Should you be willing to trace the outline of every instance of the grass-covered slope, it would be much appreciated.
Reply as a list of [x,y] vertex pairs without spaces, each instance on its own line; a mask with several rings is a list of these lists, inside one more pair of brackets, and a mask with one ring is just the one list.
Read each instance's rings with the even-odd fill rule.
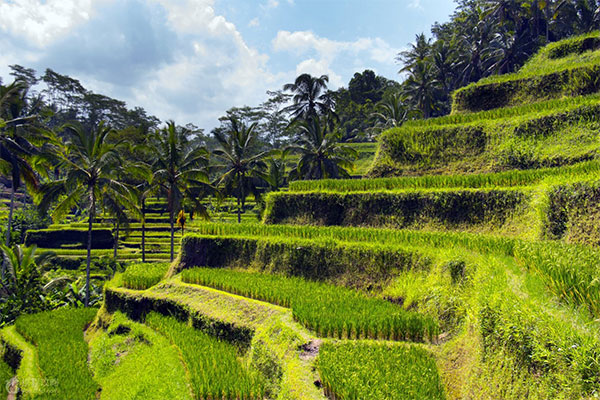
[[600,99],[597,93],[600,89],[600,32],[590,34],[551,44],[543,48],[516,73],[489,77],[460,89],[454,93],[453,111],[451,115],[433,119],[409,121],[402,126],[384,132],[380,135],[378,152],[370,172],[371,177],[429,173],[478,173],[514,169],[530,169],[566,165],[596,158],[600,148],[598,135]]
[[453,112],[470,112],[503,107],[554,98],[583,95],[595,92],[600,89],[599,79],[600,75],[600,32],[595,32],[550,44],[543,48],[533,57],[516,73],[488,77],[458,90],[453,94]]

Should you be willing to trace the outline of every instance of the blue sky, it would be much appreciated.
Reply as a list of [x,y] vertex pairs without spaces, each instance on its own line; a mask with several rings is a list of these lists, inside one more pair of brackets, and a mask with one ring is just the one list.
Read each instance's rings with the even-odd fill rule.
[[42,71],[48,67],[78,79],[89,89],[126,101],[130,107],[140,106],[163,120],[172,119],[181,124],[191,122],[208,130],[217,125],[217,118],[232,106],[257,105],[266,98],[266,90],[277,90],[303,72],[329,75],[331,88],[346,86],[353,74],[368,68],[391,79],[400,80],[394,58],[420,32],[429,33],[432,23],[447,21],[455,6],[452,0],[253,0],[0,0],[0,75],[5,82],[9,80],[8,65],[19,64]]

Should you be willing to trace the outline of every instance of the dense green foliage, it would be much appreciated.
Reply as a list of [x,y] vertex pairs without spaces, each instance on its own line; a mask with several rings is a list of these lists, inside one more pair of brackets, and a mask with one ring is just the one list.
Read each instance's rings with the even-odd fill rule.
[[[15,374],[11,367],[3,361],[0,356],[0,396],[5,399],[8,395],[9,382]],[[4,355],[2,350],[0,347],[0,355]]]
[[415,341],[432,340],[437,333],[437,324],[429,318],[412,312],[408,312],[397,306],[384,300],[369,297],[359,292],[344,288],[293,277],[210,268],[195,268],[182,271],[182,279],[186,282],[208,286],[281,305],[292,309],[295,319],[315,331],[317,335],[351,339],[366,338],[394,340],[410,340]]
[[156,284],[163,279],[169,267],[169,263],[137,263],[128,266],[126,270],[122,275],[122,280],[124,287],[137,290],[145,290]]
[[45,389],[41,398],[48,399],[91,399],[95,398],[98,386],[87,366],[88,352],[88,346],[83,337],[83,330],[92,320],[97,312],[95,308],[79,309],[70,309],[66,308],[55,311],[36,314],[24,315],[18,318],[16,322],[17,331],[25,338],[36,346],[38,350],[39,364],[45,379]]
[[[33,230],[28,230],[25,239],[25,245],[30,246],[35,245],[42,248],[58,248],[65,246],[74,249],[87,249],[88,233],[87,229],[77,229],[65,227],[56,228]],[[113,247],[115,239],[110,229],[102,228],[94,228],[92,235],[92,249],[109,249]]]
[[518,210],[523,209],[529,196],[526,190],[511,189],[503,190],[485,189],[477,190],[461,189],[459,190],[441,190],[378,192],[333,193],[315,192],[293,193],[287,192],[271,193],[267,200],[264,222],[274,224],[294,222],[322,225],[367,226],[382,226],[400,228],[429,224],[449,228],[462,227],[492,223],[501,226]]
[[164,335],[176,346],[180,349],[183,360],[189,373],[195,399],[262,399],[264,395],[263,383],[258,375],[248,370],[238,358],[238,349],[233,345],[215,338],[173,318],[163,316],[156,313],[152,313],[146,317],[146,324]]
[[330,397],[337,399],[362,399],[366,400],[393,399],[398,400],[421,399],[445,399],[444,390],[439,376],[434,358],[425,350],[415,345],[381,344],[372,342],[342,343],[324,343],[320,349],[318,361],[318,368],[325,391]]

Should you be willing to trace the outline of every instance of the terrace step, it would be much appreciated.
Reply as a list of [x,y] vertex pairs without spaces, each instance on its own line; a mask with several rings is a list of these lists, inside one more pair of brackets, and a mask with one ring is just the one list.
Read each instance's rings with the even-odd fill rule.
[[232,339],[246,337],[251,343],[251,347],[257,351],[265,351],[278,362],[282,372],[280,391],[286,393],[288,399],[326,399],[313,383],[317,378],[313,369],[314,359],[302,359],[301,354],[301,347],[316,339],[292,319],[291,310],[228,293],[200,286],[185,284],[176,277],[148,290],[138,291],[107,286],[105,304],[109,312],[120,311],[128,313],[131,318],[138,319],[150,311],[154,311],[168,315],[173,313],[182,317],[186,316],[191,319],[195,327],[224,338]]

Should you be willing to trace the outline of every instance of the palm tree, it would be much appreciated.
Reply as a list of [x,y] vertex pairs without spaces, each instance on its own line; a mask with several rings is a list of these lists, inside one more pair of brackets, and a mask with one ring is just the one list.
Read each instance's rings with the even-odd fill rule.
[[402,125],[405,121],[413,115],[415,110],[403,101],[403,99],[400,93],[395,93],[390,96],[383,99],[377,106],[377,111],[371,114],[374,117],[378,118],[380,124],[385,128],[397,127]]
[[327,90],[327,84],[329,80],[328,75],[323,75],[319,77],[314,77],[309,74],[301,74],[294,82],[283,86],[283,91],[290,91],[294,93],[292,98],[293,104],[285,109],[290,112],[293,120],[302,119],[306,120],[309,118],[330,113],[333,109],[333,96]]
[[213,153],[220,163],[216,167],[220,172],[220,177],[217,181],[218,185],[224,187],[226,192],[234,195],[237,200],[237,209],[238,223],[241,223],[241,212],[248,194],[252,193],[257,199],[261,197],[257,184],[266,181],[265,176],[266,166],[264,159],[273,152],[269,151],[257,152],[253,147],[256,136],[255,131],[256,123],[248,126],[231,117],[229,123],[229,128],[225,134],[215,130],[214,136],[219,146]]
[[429,118],[434,110],[440,89],[440,84],[435,78],[432,64],[424,62],[418,62],[408,79],[403,84],[403,90],[408,99],[422,112],[424,118]]
[[170,260],[174,260],[174,231],[175,217],[181,208],[184,197],[193,200],[196,209],[202,217],[209,218],[205,208],[201,203],[194,188],[201,187],[211,190],[207,173],[209,154],[205,147],[192,147],[188,145],[186,135],[192,132],[176,127],[174,122],[170,121],[165,128],[155,132],[152,145],[156,159],[154,166],[154,182],[166,191],[170,225]]
[[289,148],[301,154],[300,159],[294,172],[294,177],[302,179],[345,178],[350,176],[347,170],[353,168],[353,162],[358,156],[357,151],[348,145],[339,142],[336,134],[332,132],[328,132],[329,128],[328,123],[322,123],[318,117],[307,121],[303,121],[298,124],[300,132],[300,136],[294,145]]
[[[10,242],[15,193],[20,188],[23,180],[31,190],[37,190],[38,180],[33,167],[28,159],[36,154],[37,150],[32,143],[44,137],[41,130],[28,129],[37,117],[36,115],[27,115],[27,103],[26,98],[28,87],[25,82],[17,80],[10,85],[6,86],[0,85],[0,170],[2,174],[11,178],[11,192],[5,244],[9,246]],[[2,277],[5,271],[2,267]]]
[[65,126],[66,143],[58,154],[60,161],[59,167],[66,173],[65,177],[42,187],[43,195],[40,202],[41,210],[47,210],[54,200],[61,199],[52,214],[53,221],[59,220],[78,204],[87,208],[88,222],[86,272],[86,289],[85,306],[89,306],[90,282],[90,269],[93,223],[96,215],[97,201],[108,191],[118,202],[129,203],[129,187],[115,179],[119,174],[123,164],[118,149],[120,144],[111,142],[109,137],[114,130],[101,122],[98,126],[87,131],[80,125],[69,124]]

